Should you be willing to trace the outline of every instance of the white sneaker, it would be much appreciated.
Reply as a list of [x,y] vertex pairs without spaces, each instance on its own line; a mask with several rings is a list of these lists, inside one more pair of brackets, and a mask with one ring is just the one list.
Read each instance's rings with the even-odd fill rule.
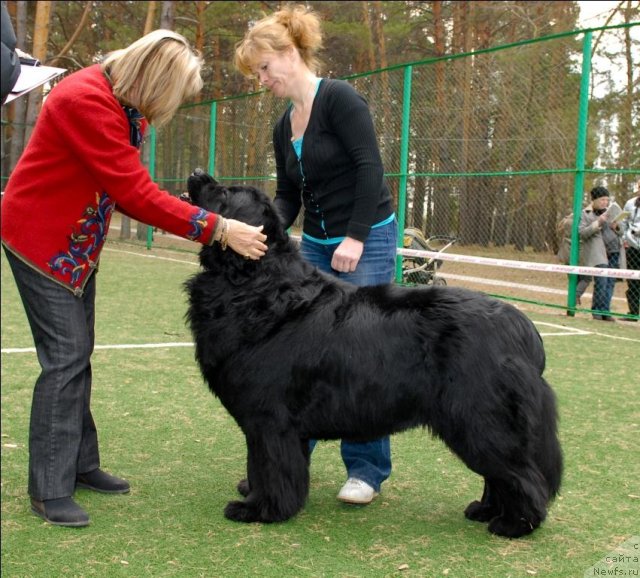
[[378,494],[370,485],[363,481],[356,478],[348,478],[348,479],[341,489],[337,496],[337,499],[345,503],[358,504],[370,504]]

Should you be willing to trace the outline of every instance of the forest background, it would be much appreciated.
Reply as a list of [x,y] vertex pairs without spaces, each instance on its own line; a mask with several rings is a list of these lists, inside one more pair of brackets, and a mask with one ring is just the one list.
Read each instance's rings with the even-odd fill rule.
[[[412,136],[424,140],[413,154],[407,225],[419,227],[426,234],[452,234],[468,245],[513,244],[517,250],[554,251],[557,245],[556,222],[573,205],[572,174],[575,158],[582,43],[579,35],[562,37],[565,32],[581,29],[579,1],[389,2],[305,2],[322,16],[325,34],[322,75],[330,77],[354,78],[370,71],[387,71],[355,86],[369,97],[381,139],[387,173],[397,173],[398,147],[392,148],[393,127],[400,125],[400,112],[392,107],[402,97],[401,76],[394,86],[393,69],[409,63],[435,61],[422,80],[424,90],[412,99]],[[197,100],[201,105],[259,91],[259,86],[241,76],[233,67],[234,48],[252,22],[286,4],[282,2],[201,1],[34,2],[8,1],[20,46],[48,65],[66,68],[69,73],[94,63],[111,50],[123,47],[153,28],[171,28],[185,35],[203,55],[205,88]],[[594,68],[591,74],[585,192],[596,184],[606,184],[619,201],[631,196],[640,168],[640,26],[594,30],[592,46]],[[225,113],[234,123],[221,140],[217,176],[239,178],[251,174],[270,175],[270,115],[255,112],[266,105],[261,97]],[[6,182],[29,137],[42,102],[42,93],[35,91],[26,98],[20,98],[2,109],[2,185]],[[191,129],[169,128],[161,148],[159,182],[173,194],[178,194],[189,164],[205,165],[202,147]],[[625,0],[613,4],[602,25],[640,23],[640,1]],[[561,37],[560,41],[541,42],[540,47],[484,58],[486,51],[535,39]],[[531,171],[538,174],[520,178],[485,176],[492,171]],[[263,116],[261,133],[241,122],[252,115]],[[196,149],[185,161],[175,150]],[[125,220],[121,235],[129,236],[129,225]],[[201,116],[188,122],[206,126]],[[397,179],[391,178],[392,187],[397,195]],[[138,227],[140,239],[147,232]],[[451,178],[457,172],[466,178]]]

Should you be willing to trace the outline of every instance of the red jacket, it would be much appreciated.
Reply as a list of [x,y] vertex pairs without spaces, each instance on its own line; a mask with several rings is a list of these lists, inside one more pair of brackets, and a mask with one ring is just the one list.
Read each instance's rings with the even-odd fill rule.
[[79,295],[97,264],[107,235],[111,216],[116,205],[125,213],[135,219],[177,235],[205,244],[209,243],[217,225],[217,216],[182,201],[159,188],[153,181],[141,161],[138,149],[130,144],[130,125],[121,105],[113,95],[110,84],[101,72],[98,64],[69,75],[54,87],[46,99],[29,142],[7,184],[2,202],[1,231],[3,244],[22,260]]

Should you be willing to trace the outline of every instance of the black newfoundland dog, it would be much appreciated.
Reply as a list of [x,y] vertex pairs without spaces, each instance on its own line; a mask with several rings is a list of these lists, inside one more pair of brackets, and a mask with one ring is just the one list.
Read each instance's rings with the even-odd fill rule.
[[484,478],[484,496],[467,507],[464,514],[470,519],[487,523],[491,533],[513,538],[531,533],[545,518],[548,504],[559,490],[562,468],[554,393],[542,375],[546,361],[542,341],[533,324],[514,307],[476,292],[452,287],[411,288],[394,286],[356,287],[325,275],[301,259],[296,243],[288,237],[267,194],[249,186],[219,186],[209,175],[197,170],[187,181],[192,204],[253,225],[263,224],[269,250],[260,261],[247,260],[231,250],[223,251],[219,244],[200,249],[201,271],[185,283],[189,298],[188,320],[195,339],[197,361],[210,388],[243,430],[247,447],[247,478],[237,485],[245,500],[229,502],[224,516],[240,522],[279,522],[291,518],[304,506],[309,486],[309,439],[368,440],[422,426],[441,439],[472,470]]

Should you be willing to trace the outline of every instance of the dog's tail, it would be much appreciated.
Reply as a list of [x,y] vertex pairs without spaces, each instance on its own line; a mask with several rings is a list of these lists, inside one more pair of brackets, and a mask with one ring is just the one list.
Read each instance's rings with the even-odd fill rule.
[[558,437],[557,424],[558,420],[555,395],[547,382],[541,377],[544,386],[541,403],[542,407],[539,443],[534,454],[538,467],[546,482],[549,500],[553,499],[558,493],[561,485],[563,466],[563,457]]

